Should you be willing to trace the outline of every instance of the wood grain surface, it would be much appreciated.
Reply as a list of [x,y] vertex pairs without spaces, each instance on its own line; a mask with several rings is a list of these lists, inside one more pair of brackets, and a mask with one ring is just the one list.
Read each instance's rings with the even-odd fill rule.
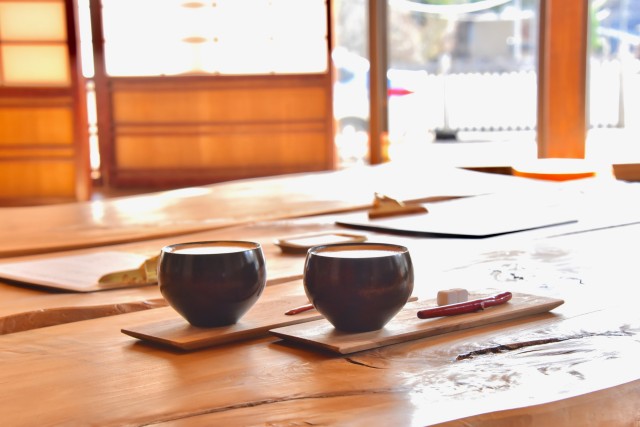
[[[0,333],[7,333],[97,317],[111,313],[116,315],[125,303],[130,309],[150,307],[145,301],[162,298],[156,285],[96,292],[78,293],[63,292],[15,282],[0,281]],[[107,249],[138,254],[148,257],[157,254],[162,247],[170,244],[193,241],[243,239],[260,243],[264,251],[267,268],[268,286],[302,278],[305,254],[285,254],[277,244],[278,239],[294,236],[332,231],[340,232],[345,230],[335,225],[335,214],[308,218],[261,222],[239,226],[144,241],[110,245]],[[434,241],[372,233],[364,233],[370,240],[402,244],[413,249],[417,257],[428,259],[438,253],[451,253],[450,262],[440,262],[437,267],[457,265],[465,253],[473,254],[473,243],[445,240]],[[61,256],[95,253],[106,250],[102,247],[92,248],[2,259],[0,263],[54,258]],[[426,278],[436,266],[429,263],[422,263],[415,267],[418,280],[422,277]]]
[[[327,350],[341,354],[348,354],[427,337],[499,322],[521,317],[531,316],[549,311],[561,305],[563,300],[526,294],[514,293],[512,300],[505,304],[474,313],[423,320],[417,318],[416,312],[437,305],[434,300],[420,301],[407,304],[383,329],[360,333],[349,333],[336,330],[325,318],[308,323],[280,327],[270,331],[274,336],[309,346]],[[496,291],[472,295],[471,299],[481,298],[496,293]]]
[[[487,289],[502,289],[566,301],[552,311],[344,355],[308,348],[271,336],[208,347],[190,353],[134,339],[120,332],[123,328],[155,322],[163,307],[70,322],[0,335],[0,408],[3,426],[62,425],[137,426],[148,425],[401,425],[405,426],[452,425],[636,426],[639,422],[640,370],[640,317],[638,313],[640,265],[634,248],[640,239],[640,225],[612,226],[602,222],[590,231],[567,226],[551,234],[538,230],[487,239],[418,239],[405,236],[375,235],[375,240],[395,242],[409,247],[416,271],[416,295],[434,299],[438,290],[463,286],[472,292]],[[155,286],[81,294],[57,293],[3,282],[0,286],[0,313],[8,315],[40,309],[150,300],[158,296]],[[217,229],[213,235],[273,242],[274,235],[333,230],[326,216],[248,223],[241,227]],[[285,297],[288,274],[300,276],[303,257],[282,254],[275,244],[267,243],[267,263],[276,276],[267,289],[274,298]],[[583,200],[584,188],[575,183],[580,197],[565,200],[600,218],[614,218],[627,203],[626,213],[632,212],[638,198],[621,197],[611,190],[595,200]],[[167,236],[126,244],[143,252],[175,238]],[[523,187],[520,197],[528,197],[527,187]]]
[[[492,412],[546,404],[636,381],[640,324],[609,310],[564,317],[561,322],[556,315],[542,315],[403,343],[345,357],[309,351],[268,338],[225,345],[190,353],[173,353],[137,343],[118,329],[151,317],[153,310],[39,329],[0,337],[3,392],[0,401],[4,422],[13,425],[31,425],[45,420],[51,424],[137,425],[172,423],[191,425],[228,425],[305,423],[337,425],[384,422],[399,425],[427,425]],[[30,411],[32,396],[38,396],[38,411]],[[520,420],[528,417],[527,409],[520,409]],[[541,345],[539,339],[555,338]],[[627,413],[632,402],[624,401]],[[475,356],[456,360],[471,353]]]
[[255,305],[234,325],[209,328],[201,328],[192,326],[174,310],[170,307],[154,310],[153,314],[156,318],[153,322],[129,326],[121,330],[125,334],[146,341],[156,343],[183,350],[193,350],[267,335],[270,329],[317,320],[323,317],[314,309],[294,315],[284,315],[287,310],[304,305],[308,303],[301,280],[278,285],[277,290],[272,287],[268,287]]
[[83,203],[73,203],[43,206],[4,208],[0,210],[0,257],[6,257],[73,249],[144,240],[222,228],[259,221],[282,219],[371,207],[376,192],[391,195],[400,200],[421,200],[433,197],[481,194],[507,188],[545,188],[547,183],[531,181],[524,182],[513,177],[488,174],[451,168],[409,168],[388,164],[375,167],[234,181],[212,185]]

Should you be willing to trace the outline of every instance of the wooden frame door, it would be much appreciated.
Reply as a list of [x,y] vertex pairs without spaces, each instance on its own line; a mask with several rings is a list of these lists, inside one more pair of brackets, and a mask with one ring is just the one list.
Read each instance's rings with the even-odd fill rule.
[[9,1],[0,0],[0,204],[26,204],[88,199],[90,192],[89,161],[85,94],[78,53],[77,25],[75,1],[69,0]]
[[[326,67],[318,72],[298,73],[294,72],[250,74],[187,72],[174,75],[114,76],[108,72],[108,56],[105,50],[109,37],[103,14],[103,3],[99,0],[91,0],[92,25],[96,71],[95,76],[102,174],[105,185],[112,187],[129,187],[136,186],[170,188],[188,185],[199,185],[228,180],[280,174],[334,169],[335,163],[332,103],[330,1],[323,2],[326,15],[326,37],[323,54]],[[200,14],[210,13],[218,2],[192,2],[187,4]],[[189,36],[183,39],[194,44],[206,41],[204,37]]]

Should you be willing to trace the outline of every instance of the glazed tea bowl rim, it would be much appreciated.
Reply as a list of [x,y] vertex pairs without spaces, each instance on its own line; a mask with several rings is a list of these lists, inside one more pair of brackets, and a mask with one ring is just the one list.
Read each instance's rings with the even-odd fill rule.
[[320,255],[323,253],[338,252],[348,250],[365,250],[363,251],[374,250],[388,251],[392,253],[382,255],[376,255],[369,257],[347,258],[352,260],[361,259],[378,258],[388,256],[394,256],[406,253],[409,253],[409,249],[403,245],[392,243],[368,242],[348,242],[344,243],[339,243],[320,245],[312,247],[308,250],[307,255]]
[[[246,251],[261,249],[261,244],[257,242],[241,240],[211,240],[209,241],[200,241],[177,243],[164,246],[161,250],[162,253],[167,253],[173,256],[215,256],[235,254]],[[212,253],[182,253],[178,251],[187,248],[196,248],[198,247],[229,247],[238,248],[238,250],[228,252]]]

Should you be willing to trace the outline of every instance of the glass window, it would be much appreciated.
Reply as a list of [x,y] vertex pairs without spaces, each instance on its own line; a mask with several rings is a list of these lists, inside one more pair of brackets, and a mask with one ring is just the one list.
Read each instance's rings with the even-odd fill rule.
[[64,4],[61,0],[48,2],[0,2],[0,86],[67,86],[70,82],[70,74],[67,49]]
[[26,86],[35,85],[47,85],[64,84],[68,83],[69,73],[67,58],[67,50],[66,45],[55,45],[51,46],[39,45],[3,45],[0,49],[3,61],[3,73],[5,85],[22,85]]
[[[425,144],[457,141],[480,142],[508,140],[515,144],[526,140],[529,149],[534,148],[537,96],[537,1],[436,1],[422,3],[406,0],[390,0],[389,5],[389,67],[388,80],[390,89],[389,106],[389,157],[414,156],[415,151],[426,149]],[[487,150],[486,156],[493,157],[503,153],[495,153],[496,144],[476,145]]]
[[339,167],[347,167],[365,163],[368,159],[369,144],[368,133],[369,109],[369,67],[367,37],[368,31],[367,0],[334,0],[333,6],[334,22],[334,49],[332,53],[332,60],[335,72],[333,91],[333,112],[337,128],[335,140]]
[[64,42],[66,38],[64,7],[63,2],[0,2],[0,36],[3,41],[51,41]]
[[[537,108],[537,76],[538,0],[387,0],[388,86],[388,156],[391,160],[405,158],[425,159],[425,151],[437,149],[436,145],[454,142],[474,142],[474,147],[464,151],[471,156],[466,163],[486,163],[503,157],[536,155],[535,136]],[[338,74],[334,95],[334,109],[340,132],[336,140],[344,162],[361,153],[362,133],[366,131],[368,120],[368,63],[362,41],[366,42],[366,28],[362,23],[366,14],[366,1],[338,1],[334,61]]]
[[637,118],[640,117],[640,43],[640,0],[591,0],[590,28],[589,87],[588,98],[590,127],[587,144],[587,156],[615,163],[640,162],[640,123]]
[[103,0],[103,22],[105,38],[105,62],[108,74],[112,76],[140,76],[194,74],[257,74],[280,73],[314,73],[325,72],[327,68],[327,25],[326,4],[324,0],[226,0],[204,1],[148,0]]

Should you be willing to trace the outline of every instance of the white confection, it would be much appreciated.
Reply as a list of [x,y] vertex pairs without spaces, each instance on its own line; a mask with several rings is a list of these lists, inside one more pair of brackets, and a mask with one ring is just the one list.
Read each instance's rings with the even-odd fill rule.
[[437,297],[437,303],[439,306],[446,305],[468,301],[468,290],[461,288],[453,288],[455,289],[442,290],[438,292]]

